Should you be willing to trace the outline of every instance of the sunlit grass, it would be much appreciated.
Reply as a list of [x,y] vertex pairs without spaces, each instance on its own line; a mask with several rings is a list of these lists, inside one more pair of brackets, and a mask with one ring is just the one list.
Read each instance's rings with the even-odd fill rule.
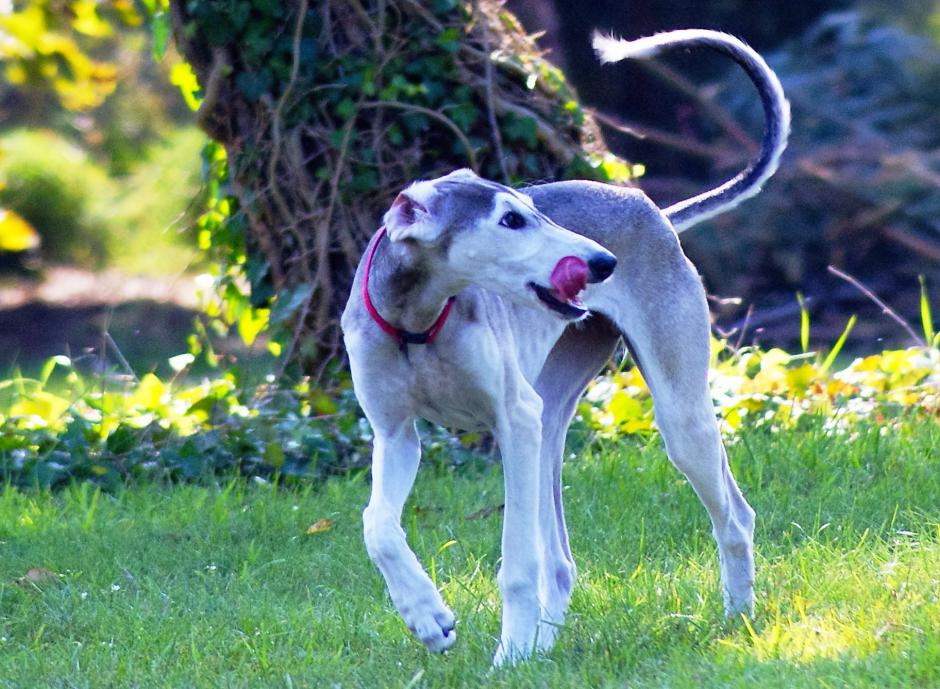
[[[488,668],[498,631],[499,603],[494,577],[499,552],[501,481],[499,468],[482,463],[425,466],[402,520],[410,541],[458,614],[458,644],[446,657],[431,656],[407,634],[361,544],[360,514],[368,493],[367,477],[358,475],[289,491],[245,479],[218,486],[138,487],[109,496],[84,485],[53,494],[5,490],[0,496],[0,687],[78,686],[201,687],[458,687],[500,686],[523,687],[932,687],[940,684],[940,478],[937,467],[940,432],[935,422],[921,420],[888,437],[867,425],[850,437],[832,439],[823,433],[750,431],[731,450],[732,464],[758,514],[758,604],[754,620],[723,618],[715,553],[706,516],[689,485],[668,465],[658,443],[591,444],[566,467],[565,481],[571,539],[580,570],[570,616],[556,647],[544,660],[511,670],[494,672]],[[51,573],[35,582],[21,579],[34,567]],[[309,525],[329,518],[333,526],[308,535]]]

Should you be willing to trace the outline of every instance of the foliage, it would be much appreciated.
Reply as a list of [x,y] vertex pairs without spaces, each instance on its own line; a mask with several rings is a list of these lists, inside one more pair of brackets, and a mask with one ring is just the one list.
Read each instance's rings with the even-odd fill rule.
[[[16,485],[59,486],[78,479],[113,487],[126,479],[196,479],[234,472],[265,477],[277,475],[286,481],[315,478],[361,465],[368,460],[371,433],[356,404],[348,378],[328,389],[318,387],[307,377],[295,386],[278,388],[270,374],[262,385],[251,385],[236,366],[214,381],[191,382],[185,375],[196,357],[185,353],[169,360],[175,375],[166,381],[149,372],[139,380],[114,373],[98,377],[81,374],[64,355],[50,359],[35,379],[16,376],[0,383],[0,477]],[[890,351],[858,359],[838,369],[834,364],[841,343],[824,358],[811,352],[793,356],[777,348],[765,351],[752,346],[737,350],[715,340],[712,386],[717,412],[727,439],[733,444],[746,429],[768,428],[773,433],[819,426],[826,434],[845,435],[866,422],[894,429],[914,418],[940,418],[940,350],[933,346]],[[580,407],[580,436],[614,439],[634,435],[645,437],[655,432],[651,397],[638,368],[632,367],[599,378],[591,385]],[[427,426],[430,456],[459,463],[480,438],[473,433],[454,439],[446,431]],[[237,325],[247,339],[265,324],[241,321]]]
[[[136,272],[178,271],[194,260],[194,233],[181,233],[193,220],[186,207],[194,200],[194,190],[199,188],[198,153],[205,139],[194,127],[183,128],[136,151],[134,164],[127,175],[113,177],[84,149],[49,130],[18,129],[0,136],[0,206],[16,214],[6,218],[22,217],[38,236],[25,234],[21,225],[17,234],[46,261],[96,267],[111,263]],[[17,227],[6,223],[0,229],[10,242]]]
[[[239,390],[237,372],[231,371],[216,380],[191,383],[181,377],[163,381],[151,372],[138,380],[115,374],[98,378],[80,375],[68,357],[60,356],[50,359],[36,380],[17,376],[0,384],[0,472],[6,481],[17,485],[59,486],[75,480],[85,480],[112,488],[128,479],[195,479],[231,472],[269,476],[276,473],[289,482],[299,476],[317,477],[341,465],[350,466],[360,456],[369,437],[355,412],[355,401],[349,389],[329,391],[313,390],[307,381],[281,392],[267,384],[252,391]],[[193,355],[183,354],[169,361],[179,375],[193,362]]]
[[[116,64],[94,58],[93,53],[113,35],[112,22],[140,25],[140,18],[131,0],[114,0],[108,3],[99,3],[92,0],[68,0],[61,2],[46,0],[31,0],[7,13],[0,12],[0,60],[4,64],[4,78],[13,86],[48,92],[67,110],[82,111],[99,106],[114,90],[118,72]],[[98,13],[105,9],[105,19]]]
[[109,201],[108,223],[112,264],[135,274],[175,274],[192,268],[200,263],[196,245],[197,234],[193,228],[204,193],[200,180],[201,174],[200,152],[205,144],[205,136],[193,126],[173,128],[167,135],[157,137],[134,153],[134,161],[125,175],[114,178],[114,195]]
[[[935,347],[914,347],[857,358],[839,370],[832,369],[834,356],[822,358],[812,353],[792,355],[778,348],[763,350],[753,346],[731,351],[726,343],[715,340],[713,344],[713,364],[710,383],[720,421],[727,438],[734,443],[737,431],[743,427],[766,427],[775,432],[798,429],[822,419],[827,432],[844,433],[861,421],[872,421],[887,430],[898,428],[911,413],[940,420],[940,350]],[[649,434],[655,429],[652,398],[638,369],[634,367],[594,381],[580,407],[582,416],[604,436],[612,438],[627,434]]]
[[283,320],[291,329],[290,345],[302,344],[306,362],[321,361],[339,348],[338,318],[362,248],[397,192],[415,178],[435,176],[458,167],[472,167],[485,176],[506,181],[574,176],[624,180],[632,168],[606,154],[592,124],[559,71],[544,60],[512,16],[495,2],[413,1],[351,3],[305,2],[293,7],[259,0],[197,0],[171,3],[176,41],[194,70],[175,75],[202,125],[221,145],[207,150],[213,193],[202,226],[204,242],[218,268],[219,291],[224,298],[266,309],[274,298],[293,307]]
[[[842,303],[841,311],[857,311],[864,298],[825,272],[829,264],[857,277],[877,293],[897,295],[898,310],[906,318],[916,318],[916,275],[925,274],[932,286],[940,283],[940,142],[940,45],[933,39],[874,20],[859,11],[827,14],[813,26],[765,57],[779,76],[793,109],[793,129],[784,165],[755,202],[748,206],[746,223],[731,215],[711,221],[714,232],[706,230],[689,240],[690,254],[714,289],[754,302],[756,294],[776,293],[778,302],[788,298],[794,289],[812,289],[817,300],[830,308]],[[720,102],[727,104],[733,119],[759,129],[762,115],[753,108],[753,95],[745,79],[736,73],[719,83]]]
[[39,235],[27,221],[14,211],[4,208],[0,208],[0,252],[22,252],[36,249],[40,243]]
[[940,569],[940,476],[936,464],[940,425],[929,422],[907,424],[896,435],[864,422],[850,435],[746,429],[728,459],[757,515],[757,615],[747,623],[722,618],[717,559],[706,513],[690,486],[667,461],[659,443],[596,444],[565,463],[564,475],[566,516],[578,572],[569,616],[555,649],[537,662],[495,672],[489,668],[501,616],[494,574],[498,566],[503,485],[499,469],[483,464],[423,466],[401,522],[409,542],[458,616],[458,642],[445,656],[428,654],[404,627],[362,545],[361,511],[370,487],[362,474],[295,488],[252,480],[227,480],[211,486],[138,486],[107,495],[86,484],[55,492],[0,490],[0,687],[119,686],[213,689],[221,687],[370,688],[435,687],[699,689],[705,687],[783,689],[936,687],[940,682],[940,651],[937,573]]
[[[741,427],[767,427],[773,432],[796,429],[822,420],[825,432],[842,434],[862,421],[873,421],[888,429],[904,423],[910,413],[940,420],[940,334],[935,333],[925,280],[921,278],[920,312],[923,335],[920,346],[857,358],[839,370],[833,368],[857,320],[854,314],[827,355],[810,351],[810,317],[802,293],[796,293],[801,312],[800,340],[803,352],[794,356],[777,347],[766,351],[757,346],[739,348],[713,338],[711,343],[710,384],[718,418],[728,441],[734,443]],[[637,366],[594,380],[580,406],[580,415],[604,437],[613,438],[623,434],[648,434],[656,429],[652,396]]]
[[53,261],[69,260],[79,264],[100,265],[107,258],[108,246],[105,216],[107,199],[113,196],[111,182],[104,171],[80,148],[49,131],[16,130],[0,137],[0,204],[22,216],[36,231],[40,237],[43,256]]

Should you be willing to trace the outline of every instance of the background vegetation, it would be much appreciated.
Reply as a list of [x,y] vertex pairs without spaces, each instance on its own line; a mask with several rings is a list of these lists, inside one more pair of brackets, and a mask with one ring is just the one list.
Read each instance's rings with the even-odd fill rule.
[[[934,686],[940,683],[938,629],[940,342],[934,323],[939,275],[937,96],[940,15],[933,2],[869,3],[728,3],[511,1],[529,29],[547,31],[537,44],[499,5],[448,0],[285,4],[260,0],[0,2],[0,512],[0,686],[135,684],[143,686],[689,686]],[[761,126],[750,89],[725,61],[700,55],[600,72],[586,46],[595,25],[633,36],[692,24],[732,30],[767,54],[793,101],[796,127],[782,170],[756,200],[682,239],[717,298],[712,390],[734,470],[758,512],[759,601],[756,619],[723,621],[707,515],[662,453],[646,385],[627,359],[590,386],[569,438],[566,493],[580,580],[559,647],[538,664],[496,674],[486,671],[498,624],[495,571],[501,503],[500,475],[485,438],[424,426],[426,469],[405,514],[405,532],[460,617],[460,643],[448,657],[430,657],[406,635],[360,545],[358,514],[365,499],[371,435],[340,367],[322,365],[337,343],[332,323],[354,260],[395,191],[411,178],[465,165],[511,184],[576,175],[639,184],[662,203],[692,194],[741,168]],[[549,46],[568,79],[538,52]]]

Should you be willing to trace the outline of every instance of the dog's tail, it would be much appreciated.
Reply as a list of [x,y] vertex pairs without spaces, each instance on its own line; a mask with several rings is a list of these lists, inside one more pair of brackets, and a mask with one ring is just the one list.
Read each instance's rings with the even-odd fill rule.
[[742,67],[755,85],[760,95],[765,116],[765,128],[758,156],[744,171],[716,188],[670,206],[663,211],[678,232],[688,229],[695,224],[732,208],[758,192],[763,184],[777,169],[780,157],[786,146],[790,125],[790,109],[779,80],[761,56],[739,39],[721,32],[706,30],[676,30],[630,41],[594,34],[592,44],[602,64],[629,58],[647,58],[669,48],[704,46],[729,56]]

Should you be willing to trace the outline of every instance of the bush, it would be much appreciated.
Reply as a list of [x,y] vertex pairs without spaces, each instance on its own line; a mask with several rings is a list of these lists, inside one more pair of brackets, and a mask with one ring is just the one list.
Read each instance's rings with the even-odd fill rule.
[[130,173],[114,180],[116,196],[108,206],[108,221],[113,249],[108,253],[115,264],[123,270],[136,274],[172,274],[192,264],[196,258],[196,232],[190,231],[200,202],[200,152],[205,142],[205,135],[193,126],[172,131],[140,152]]
[[88,158],[87,154],[61,137],[49,131],[16,130],[0,138],[0,178],[5,185],[0,191],[0,205],[9,208],[27,220],[39,233],[42,243],[40,251],[42,258],[51,261],[66,261],[88,266],[101,266],[108,256],[107,230],[102,209],[112,196],[112,183],[102,169]]

